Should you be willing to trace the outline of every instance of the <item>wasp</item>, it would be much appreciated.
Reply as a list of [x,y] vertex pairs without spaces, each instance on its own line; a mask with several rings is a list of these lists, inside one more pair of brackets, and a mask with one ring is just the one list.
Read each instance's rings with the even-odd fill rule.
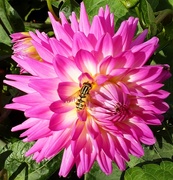
[[90,90],[91,90],[92,86],[91,83],[87,82],[83,83],[83,84],[81,89],[80,89],[78,98],[76,102],[76,107],[78,111],[83,109],[84,108],[86,104],[87,98],[88,95]]

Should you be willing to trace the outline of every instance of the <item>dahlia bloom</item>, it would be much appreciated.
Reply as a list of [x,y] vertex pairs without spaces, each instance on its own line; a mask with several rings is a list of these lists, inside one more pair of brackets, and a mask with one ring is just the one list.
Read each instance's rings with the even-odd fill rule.
[[[41,61],[42,61],[41,57],[39,55],[36,50],[31,41],[32,39],[32,38],[29,33],[30,32],[19,32],[11,34],[12,42],[13,43],[14,43],[13,47],[12,50],[13,48],[13,53],[17,56],[21,57],[19,58],[25,60],[26,57],[33,58],[36,60]],[[20,66],[20,71],[21,75],[22,73],[26,73],[25,69],[21,67]],[[40,34],[37,30],[36,32],[39,37],[39,35]],[[46,37],[46,34],[45,35]]]
[[32,44],[41,58],[43,62],[37,61],[34,57],[28,56],[20,56],[15,53],[12,57],[18,64],[26,70],[29,74],[25,75],[7,75],[4,82],[25,92],[26,94],[22,96],[14,98],[12,104],[6,105],[6,108],[24,111],[25,115],[28,119],[21,124],[12,128],[12,131],[25,130],[21,135],[25,142],[36,141],[34,145],[26,152],[26,156],[33,154],[33,159],[39,162],[45,159],[50,159],[56,155],[62,150],[64,150],[62,161],[59,173],[60,176],[66,176],[75,164],[77,169],[77,174],[80,178],[84,173],[89,172],[94,162],[97,161],[102,171],[106,174],[111,174],[112,170],[112,162],[116,163],[120,170],[125,170],[125,161],[129,161],[129,154],[139,157],[143,156],[144,152],[141,143],[148,145],[155,144],[155,139],[148,125],[160,125],[163,119],[163,115],[169,108],[167,104],[163,100],[170,94],[161,89],[164,81],[170,77],[169,69],[169,65],[145,65],[158,46],[158,40],[156,37],[144,42],[148,30],[144,30],[139,36],[134,37],[138,22],[137,18],[131,17],[122,23],[116,33],[114,30],[114,18],[107,5],[105,9],[101,8],[90,24],[83,2],[81,4],[80,17],[78,21],[74,12],[69,18],[71,22],[70,24],[62,12],[60,13],[61,23],[57,22],[51,14],[49,13],[55,36],[50,38],[43,33],[35,32],[37,33],[29,32]]

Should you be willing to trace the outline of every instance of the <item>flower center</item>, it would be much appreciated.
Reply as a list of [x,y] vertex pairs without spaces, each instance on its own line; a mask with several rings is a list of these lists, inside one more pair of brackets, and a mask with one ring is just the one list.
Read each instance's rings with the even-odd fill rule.
[[114,112],[115,118],[114,116],[114,121],[123,121],[121,120],[125,119],[125,117],[129,115],[129,113],[128,109],[126,105],[122,105],[118,103],[114,106]]
[[76,102],[76,107],[78,111],[83,110],[86,105],[87,100],[89,93],[90,89],[91,91],[92,85],[92,84],[88,82],[84,82],[79,92],[79,94],[78,98]]

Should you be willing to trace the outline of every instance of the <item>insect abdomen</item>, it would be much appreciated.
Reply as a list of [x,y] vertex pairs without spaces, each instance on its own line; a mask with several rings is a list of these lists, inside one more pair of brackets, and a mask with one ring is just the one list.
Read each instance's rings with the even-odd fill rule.
[[85,107],[87,98],[87,94],[88,95],[90,90],[92,87],[92,85],[90,83],[86,82],[87,83],[83,83],[83,85],[80,91],[79,97],[78,98],[76,102],[76,106],[77,110],[81,110]]

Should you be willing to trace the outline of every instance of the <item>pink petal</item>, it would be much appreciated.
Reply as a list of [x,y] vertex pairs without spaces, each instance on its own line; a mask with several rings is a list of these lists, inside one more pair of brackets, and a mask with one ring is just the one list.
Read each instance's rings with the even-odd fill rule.
[[9,109],[13,109],[21,111],[25,111],[26,109],[30,108],[30,106],[18,103],[13,103],[5,105],[5,108]]
[[40,118],[45,119],[50,119],[53,113],[54,112],[51,112],[49,107],[50,105],[50,103],[45,102],[44,104],[42,103],[43,104],[38,104],[29,108],[25,110],[25,116],[28,117]]
[[108,56],[112,56],[113,54],[113,45],[112,36],[111,38],[110,34],[106,33],[103,37],[102,35],[102,39],[101,37],[96,45],[95,50],[99,53],[101,54],[98,56],[103,57],[99,59],[102,59]]
[[[64,110],[64,113],[62,112],[58,114],[53,114],[53,115],[50,120],[50,124],[49,128],[55,131],[58,131],[63,129],[70,128],[74,125],[77,119],[77,117],[76,110],[74,109],[70,110],[71,111]],[[68,103],[66,108],[69,109],[68,107]]]
[[148,33],[148,30],[146,29],[138,36],[137,37],[131,44],[131,48],[132,47],[136,45],[140,45],[139,44],[143,43],[143,42],[145,39]]
[[81,50],[76,54],[75,61],[77,66],[81,71],[85,73],[86,72],[87,72],[93,76],[96,74],[97,70],[97,61],[91,53],[85,50]]
[[138,142],[134,139],[133,138],[129,133],[129,135],[125,134],[124,137],[125,139],[123,140],[125,140],[128,147],[130,147],[129,150],[130,154],[131,154],[137,157],[140,157],[144,155],[144,151],[140,143]]
[[[26,92],[27,93],[33,93],[36,91],[34,90],[28,86],[28,84],[30,80],[35,78],[34,76],[20,75],[6,75],[6,78],[9,79],[11,79],[9,80],[4,80],[4,84],[5,83],[11,86],[16,87],[16,88],[21,90],[22,91]],[[11,80],[12,80],[13,81],[9,81]]]
[[[42,98],[44,98],[51,102],[55,100],[55,99],[58,100],[59,98],[57,91],[58,87],[59,79],[57,78],[51,78],[45,79],[41,78],[43,79],[34,79],[30,81],[29,86],[34,89],[41,94]],[[35,100],[36,102],[36,99]]]
[[52,131],[48,128],[49,122],[48,120],[44,120],[46,121],[41,121],[30,128],[21,134],[20,137],[24,137],[27,136],[28,141],[32,141],[48,136],[52,135]]
[[75,104],[73,103],[65,103],[60,100],[55,102],[54,102],[50,105],[50,109],[54,112],[58,114],[61,113],[65,113],[70,111],[74,109],[75,108]]
[[127,76],[128,76],[131,78],[127,81],[132,82],[137,82],[138,86],[139,85],[146,83],[151,83],[152,81],[154,82],[158,82],[157,80],[159,76],[162,72],[162,67],[158,66],[146,66],[138,69],[136,68],[137,69],[132,69]]
[[70,140],[70,132],[72,132],[68,129],[60,131],[56,131],[52,137],[50,142],[48,142],[52,145],[47,149],[47,151],[45,155],[46,158],[51,157],[59,153],[62,149],[66,147],[66,146]]
[[66,177],[72,168],[74,164],[75,160],[74,156],[73,155],[71,150],[71,146],[68,146],[64,151],[62,161],[60,168],[59,175],[60,176]]
[[[53,59],[53,55],[51,51],[47,48],[41,44],[37,43],[39,42],[33,41],[32,42],[33,46],[35,47],[37,52],[42,59],[50,63],[52,63]],[[46,45],[49,46],[50,48],[50,45]]]
[[140,64],[137,66],[143,66],[148,60],[157,48],[158,46],[158,38],[154,37],[153,38],[139,45],[135,46],[131,48],[132,54],[133,52],[136,60],[137,60],[137,64]]
[[66,44],[60,43],[57,39],[53,38],[50,38],[49,41],[51,47],[54,55],[57,55],[58,54],[62,56],[67,57],[67,58],[72,56],[72,53],[70,48]]
[[88,141],[88,142],[82,150],[81,150],[79,155],[81,156],[76,160],[77,173],[78,177],[80,177],[85,173],[90,171],[91,167],[93,164],[95,160],[96,156],[96,152],[95,152],[93,148],[92,150],[92,146],[91,142]]
[[35,76],[39,76],[44,78],[45,77],[55,77],[57,76],[51,64],[45,62],[41,62],[37,60],[31,58],[25,57],[25,59],[20,59],[19,57],[13,56],[11,57],[22,67],[28,72]]
[[66,18],[66,17],[63,12],[61,12],[59,13],[60,17],[62,26],[67,33],[69,35],[70,35],[71,38],[73,38],[74,33],[71,27],[71,26]]
[[76,15],[73,11],[71,16],[69,16],[69,18],[71,22],[71,27],[75,33],[76,32],[79,30],[79,25],[78,21],[76,17]]
[[[51,13],[49,11],[48,15],[49,13],[49,17],[51,21],[55,35],[57,39],[61,42],[63,42],[70,46],[71,48],[72,46],[72,40],[70,36],[65,30],[59,22],[55,20]],[[63,36],[63,40],[62,38]]]
[[112,14],[110,14],[110,10],[108,5],[106,5],[105,10],[102,8],[99,9],[99,13],[98,14],[100,18],[100,20],[105,30],[105,34],[107,31],[112,37],[114,33],[114,15]]
[[119,153],[115,152],[114,160],[116,163],[118,167],[121,171],[125,170],[126,166],[124,160]]
[[36,141],[36,142],[25,154],[25,156],[29,156],[34,153],[38,152],[43,148],[43,144],[46,144],[47,140],[47,137],[43,138],[42,138]]
[[99,66],[100,70],[100,73],[103,74],[107,75],[114,69],[116,64],[116,60],[114,58],[110,57],[107,57],[101,61]]
[[82,132],[81,132],[79,136],[76,140],[72,140],[71,143],[71,149],[74,156],[77,157],[80,152],[83,148],[87,142],[86,132],[85,127]]
[[73,56],[75,56],[78,51],[82,49],[90,52],[93,51],[93,47],[89,40],[88,39],[84,34],[80,32],[76,32],[73,37],[73,46],[72,44],[73,49],[72,47]]
[[18,103],[19,103],[30,106],[35,105],[38,103],[44,103],[45,101],[40,94],[36,93],[30,93],[32,94],[28,94],[14,98],[13,97],[13,102]]
[[88,116],[87,111],[85,108],[84,109],[77,111],[77,113],[79,120],[84,121],[86,121]]
[[12,132],[25,129],[28,129],[38,123],[39,123],[40,119],[34,118],[30,118],[26,120],[23,122],[23,123],[12,128],[11,132],[12,130]]
[[93,118],[89,118],[89,116],[86,123],[86,127],[88,131],[91,136],[91,137],[95,139],[99,134],[101,134],[100,130],[98,125]]
[[97,156],[97,161],[100,167],[105,174],[108,175],[112,173],[112,163],[111,159],[106,156],[103,151],[102,151],[98,153]]
[[130,18],[126,21],[123,21],[120,26],[118,30],[115,35],[115,40],[116,39],[119,40],[116,37],[119,37],[121,42],[121,44],[120,42],[118,46],[118,41],[115,41],[114,47],[116,48],[117,46],[121,47],[121,51],[125,51],[125,50],[129,49],[137,27],[138,19],[133,17],[129,17]]
[[74,141],[76,141],[85,127],[85,121],[77,120],[75,126],[74,124],[74,128],[72,131],[71,137],[72,135],[71,139]]
[[59,83],[58,90],[58,94],[60,98],[63,102],[69,102],[73,101],[78,97],[80,88],[78,84],[74,82],[61,82],[63,83]]
[[90,34],[93,34],[97,40],[102,37],[103,34],[105,34],[104,28],[100,20],[99,16],[94,16],[91,26],[90,30]]
[[82,2],[80,5],[80,15],[79,28],[81,32],[85,32],[83,33],[87,36],[89,32],[90,28],[90,24],[87,13],[85,7],[84,3]]
[[71,81],[78,82],[78,77],[79,77],[81,73],[79,69],[77,67],[74,61],[71,60],[65,57],[58,55],[57,55],[54,60],[54,66],[57,74],[61,81]]

